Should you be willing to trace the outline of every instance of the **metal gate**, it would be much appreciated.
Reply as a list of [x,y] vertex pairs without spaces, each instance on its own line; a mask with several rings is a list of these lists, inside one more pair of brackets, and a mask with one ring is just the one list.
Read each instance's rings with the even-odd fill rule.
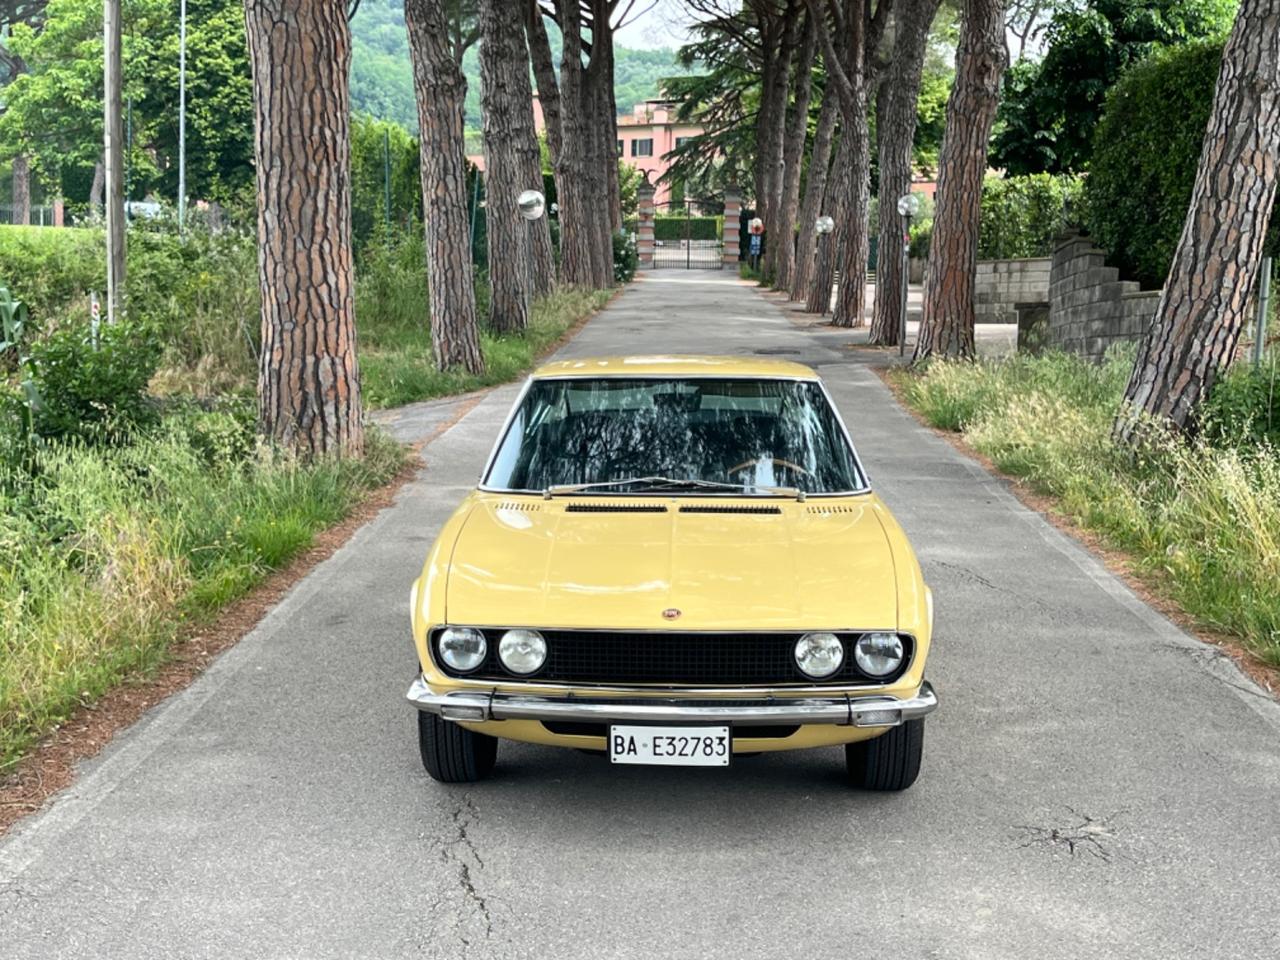
[[709,201],[686,200],[657,204],[654,225],[654,268],[705,269],[723,269],[722,217],[713,212],[718,205]]

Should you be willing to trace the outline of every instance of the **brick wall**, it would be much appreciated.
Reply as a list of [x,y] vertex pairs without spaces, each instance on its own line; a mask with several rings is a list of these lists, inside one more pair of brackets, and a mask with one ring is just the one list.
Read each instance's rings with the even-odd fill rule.
[[1053,254],[1049,285],[1049,310],[1046,342],[1048,347],[1075,353],[1096,361],[1101,360],[1112,343],[1140,340],[1149,325],[1157,307],[1160,291],[1140,292],[1137,282],[1119,280],[1118,269],[1105,265],[1105,253],[1083,237],[1069,233],[1060,241]]
[[1014,324],[1018,322],[1014,304],[1021,302],[1043,302],[1049,299],[1051,257],[1040,258],[979,261],[976,266],[975,303],[976,323]]

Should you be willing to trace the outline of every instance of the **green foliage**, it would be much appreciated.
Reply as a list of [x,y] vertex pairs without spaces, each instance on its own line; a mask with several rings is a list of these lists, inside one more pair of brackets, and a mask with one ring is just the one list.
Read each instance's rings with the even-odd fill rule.
[[1085,186],[1085,221],[1091,235],[1108,253],[1123,275],[1135,277],[1148,287],[1162,286],[1182,229],[1194,185],[1221,58],[1222,42],[1206,40],[1166,50],[1129,70],[1111,92],[1097,132],[1091,170]]
[[60,328],[30,348],[37,400],[33,410],[34,433],[45,438],[76,437],[90,441],[128,434],[154,419],[155,409],[147,397],[146,387],[159,361],[160,345],[145,327],[132,323],[102,324],[95,337],[89,325]]
[[1232,368],[1227,375],[1216,382],[1200,413],[1200,423],[1204,434],[1209,440],[1218,444],[1269,444],[1273,449],[1280,450],[1280,355],[1274,354],[1258,367],[1241,363]]
[[316,533],[340,519],[372,489],[387,482],[405,462],[404,449],[373,429],[366,436],[366,459],[303,464],[252,446],[253,409],[248,404],[212,412],[190,407],[176,411],[131,443],[108,448],[56,442],[37,449],[31,472],[0,463],[0,772],[8,768],[40,736],[126,678],[153,670],[166,659],[169,645],[187,622],[203,622],[305,548]]
[[983,259],[1003,259],[1047,256],[1051,253],[1055,239],[1078,213],[1082,184],[1081,178],[1071,175],[1034,174],[1020,177],[987,177],[984,182],[981,209],[979,257]]
[[486,364],[485,374],[477,376],[458,371],[442,372],[436,369],[424,326],[420,331],[404,327],[384,327],[379,315],[357,314],[361,346],[360,356],[363,398],[370,408],[388,407],[475,390],[511,380],[523,374],[575,324],[603,306],[612,292],[563,288],[532,303],[528,329],[522,333],[497,336],[482,330],[481,345]]
[[[1280,456],[1264,439],[1239,443],[1224,433],[1189,443],[1157,429],[1137,455],[1112,443],[1111,430],[1133,362],[1133,350],[1118,350],[1101,367],[1066,356],[1021,357],[997,363],[934,363],[920,376],[902,375],[907,401],[937,427],[963,430],[966,440],[1008,474],[1025,479],[1036,491],[1055,497],[1065,514],[1136,558],[1142,573],[1205,625],[1237,636],[1263,660],[1280,665]],[[1229,376],[1226,407],[1246,392]]]
[[[353,238],[358,258],[372,238],[389,230],[412,229],[422,209],[419,150],[416,140],[400,125],[356,113],[351,122],[352,213]],[[388,195],[388,172],[390,190]]]
[[666,242],[676,242],[687,239],[694,240],[720,240],[723,229],[723,216],[707,216],[687,217],[683,213],[670,215],[656,215],[654,223],[654,240]]
[[[70,201],[86,202],[87,171],[93,167],[102,150],[102,3],[91,0],[50,0],[40,30],[16,23],[7,45],[28,67],[4,89],[5,109],[0,119],[0,149],[7,156],[25,152],[46,184],[59,185]],[[190,0],[188,27],[188,194],[225,203],[241,200],[252,182],[252,104],[242,5],[236,0]],[[161,0],[132,0],[122,8],[123,94],[132,104],[133,147],[128,156],[130,199],[140,199],[153,191],[176,196],[178,72],[178,5]]]
[[959,5],[943,4],[939,8],[929,32],[925,58],[922,68],[920,90],[917,102],[917,123],[914,140],[914,160],[916,167],[926,171],[936,171],[945,125],[946,106],[954,80],[954,59],[959,30]]
[[1017,63],[1008,72],[991,149],[991,164],[1012,174],[1080,172],[1089,168],[1095,142],[1095,132],[1107,95],[1127,68],[1160,49],[1207,37],[1221,38],[1234,19],[1235,0],[1085,0],[1056,5],[1046,32],[1047,49],[1042,60]]
[[[363,0],[351,23],[352,41],[351,102],[355,111],[394,122],[416,134],[418,121],[406,32],[403,15],[403,0]],[[660,96],[664,79],[678,72],[674,52],[669,49],[644,50],[615,46],[614,88],[619,112],[630,113],[633,104]],[[465,54],[462,65],[468,88],[464,108],[466,126],[477,131],[481,124],[480,94],[481,86],[477,46],[472,45]],[[558,64],[560,55],[560,35],[554,23],[548,19],[547,24],[554,62]]]
[[613,263],[614,269],[614,281],[620,283],[628,283],[633,279],[638,268],[638,252],[634,233],[623,230],[614,232],[612,236]]

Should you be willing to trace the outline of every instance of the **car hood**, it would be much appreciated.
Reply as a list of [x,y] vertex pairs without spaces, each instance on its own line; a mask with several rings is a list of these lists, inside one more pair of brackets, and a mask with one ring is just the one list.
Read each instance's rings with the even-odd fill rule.
[[474,503],[453,546],[447,582],[446,617],[453,624],[558,628],[725,630],[897,628],[898,618],[894,562],[876,497],[868,495],[834,501],[743,501],[626,498],[615,501],[480,497]]

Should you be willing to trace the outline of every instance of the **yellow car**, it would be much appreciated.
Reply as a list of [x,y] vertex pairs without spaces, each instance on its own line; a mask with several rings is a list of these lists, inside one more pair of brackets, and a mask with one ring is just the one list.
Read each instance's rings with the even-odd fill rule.
[[939,702],[924,675],[932,628],[932,600],[907,537],[871,486],[828,394],[813,370],[795,363],[722,357],[667,356],[570,360],[548,364],[531,376],[501,432],[480,483],[445,524],[412,590],[411,613],[420,673],[407,694],[417,713],[422,761],[434,780],[453,783],[480,780],[493,771],[499,738],[600,752],[617,764],[727,766],[736,755],[843,744],[851,783],[867,790],[902,790],[915,782],[921,762],[924,718]]

